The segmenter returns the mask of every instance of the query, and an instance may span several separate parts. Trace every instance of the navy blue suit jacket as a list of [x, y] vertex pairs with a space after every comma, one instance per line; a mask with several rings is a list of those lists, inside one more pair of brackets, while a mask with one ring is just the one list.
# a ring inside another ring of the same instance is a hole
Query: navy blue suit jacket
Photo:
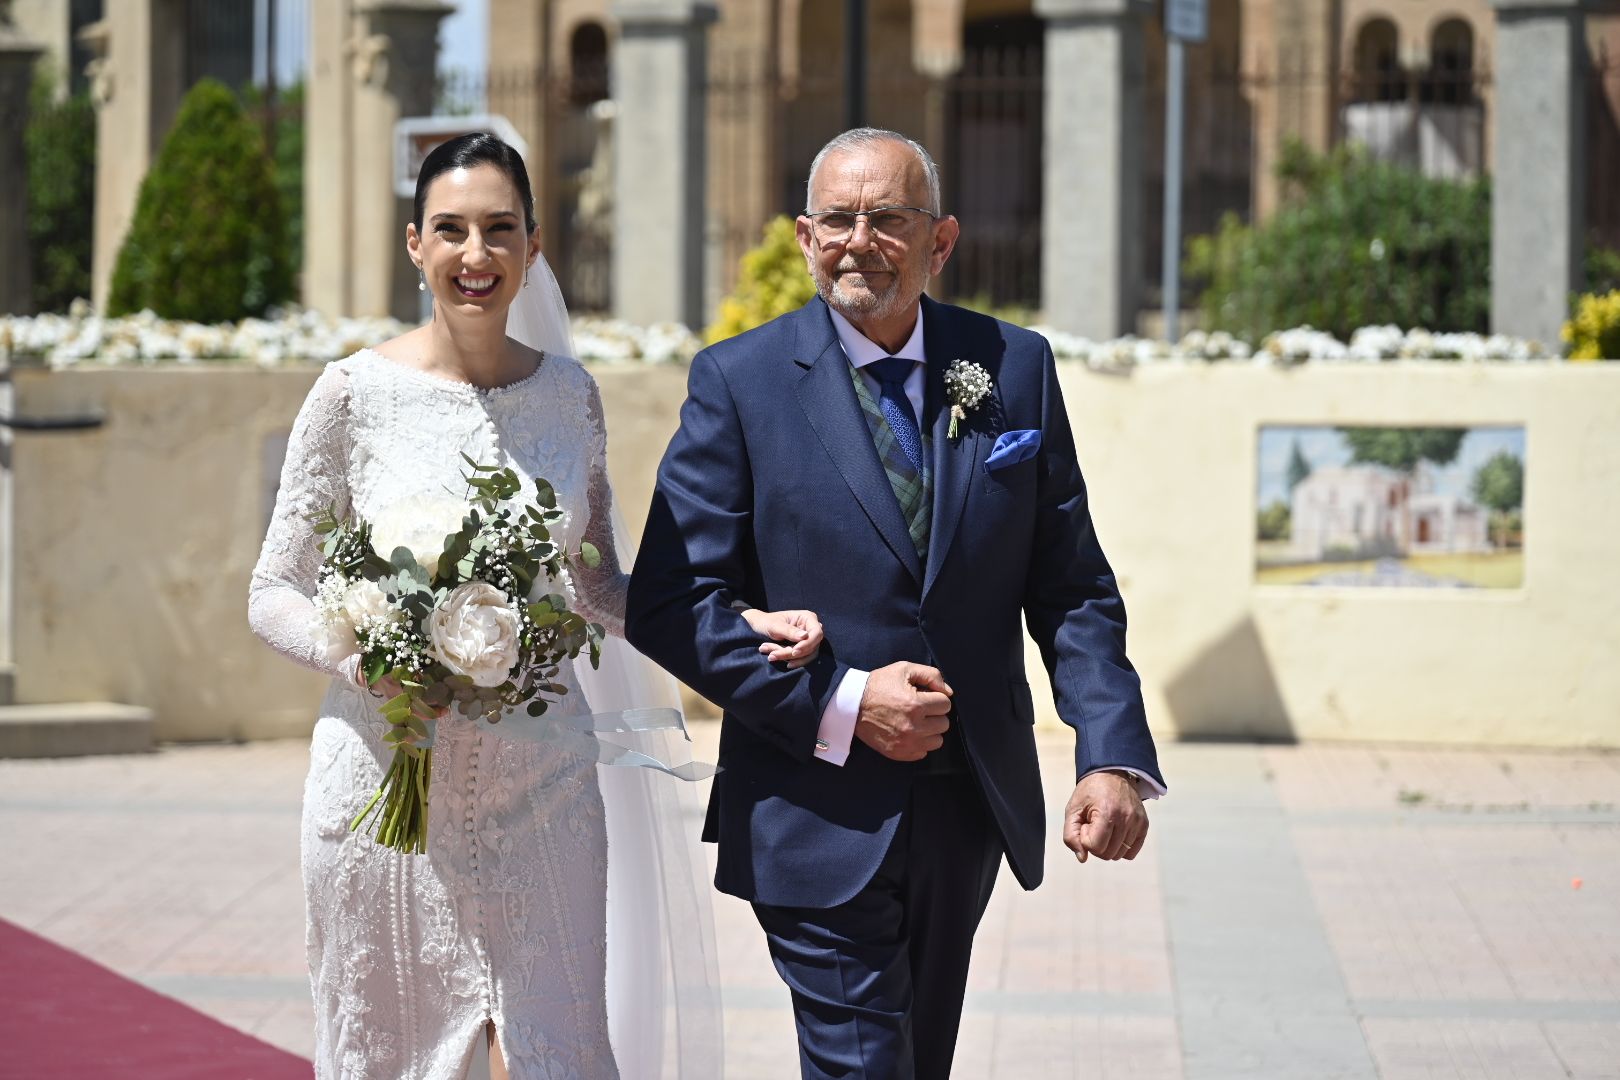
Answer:
[[[724, 710], [721, 751], [703, 838], [719, 842], [717, 887], [764, 904], [826, 908], [848, 900], [871, 879], [888, 846], [918, 766], [886, 759], [856, 739], [842, 768], [813, 757], [821, 715], [848, 667], [872, 670], [902, 659], [937, 666], [955, 692], [952, 718], [1003, 838], [1011, 867], [1026, 889], [1042, 880], [1045, 821], [1020, 621], [1025, 618], [1051, 675], [1059, 714], [1077, 732], [1076, 773], [1121, 764], [1160, 777], [1135, 672], [1125, 655], [1125, 610], [1095, 533], [1050, 347], [1038, 334], [924, 297], [922, 304], [927, 370], [923, 423], [932, 432], [934, 483], [929, 557], [920, 561], [873, 444], [829, 312], [818, 297], [798, 311], [702, 351], [693, 361], [680, 427], [664, 457], [628, 595], [628, 637], [636, 647]], [[769, 663], [757, 652], [759, 640], [730, 605], [739, 598], [765, 609], [806, 608], [818, 613], [828, 638], [816, 662], [794, 672]], [[949, 439], [943, 372], [957, 358], [984, 366], [994, 391]], [[1044, 438], [1037, 457], [993, 472], [983, 466], [999, 432], [1039, 428]]]

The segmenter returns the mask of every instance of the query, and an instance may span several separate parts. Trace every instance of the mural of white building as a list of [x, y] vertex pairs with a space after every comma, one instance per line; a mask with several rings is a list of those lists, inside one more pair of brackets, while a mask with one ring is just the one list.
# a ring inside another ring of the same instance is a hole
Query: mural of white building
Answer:
[[1484, 552], [1490, 550], [1486, 510], [1463, 496], [1437, 492], [1431, 465], [1420, 461], [1411, 474], [1381, 465], [1365, 464], [1317, 468], [1294, 488], [1291, 501], [1291, 545], [1293, 558], [1317, 562], [1330, 554], [1392, 555]]

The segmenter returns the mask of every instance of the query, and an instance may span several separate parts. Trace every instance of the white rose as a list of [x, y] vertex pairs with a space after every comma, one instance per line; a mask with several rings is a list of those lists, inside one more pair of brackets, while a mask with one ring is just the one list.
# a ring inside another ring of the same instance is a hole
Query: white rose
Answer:
[[427, 618], [430, 653], [453, 672], [468, 676], [479, 686], [494, 688], [506, 680], [519, 655], [520, 617], [501, 590], [482, 582], [470, 582], [455, 588]]
[[338, 664], [351, 655], [360, 651], [354, 628], [342, 615], [335, 618], [317, 618], [313, 627], [315, 649], [333, 665]]
[[436, 573], [438, 561], [443, 552], [445, 536], [460, 531], [467, 509], [464, 503], [447, 497], [413, 496], [392, 504], [373, 517], [371, 524], [372, 547], [383, 559], [389, 559], [396, 548], [404, 546], [410, 550], [418, 563], [430, 575]]
[[367, 618], [375, 618], [391, 622], [400, 615], [386, 593], [375, 581], [362, 578], [352, 583], [345, 592], [342, 610], [354, 627], [362, 626]]

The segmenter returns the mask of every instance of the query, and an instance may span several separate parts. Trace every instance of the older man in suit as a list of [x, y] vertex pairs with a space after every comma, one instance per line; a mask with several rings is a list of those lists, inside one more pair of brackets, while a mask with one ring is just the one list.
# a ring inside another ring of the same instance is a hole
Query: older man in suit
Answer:
[[[719, 843], [717, 887], [752, 903], [779, 972], [792, 991], [803, 1077], [946, 1078], [951, 1068], [972, 943], [1004, 854], [1025, 889], [1042, 881], [1045, 817], [1023, 656], [1024, 619], [1051, 675], [1059, 716], [1076, 731], [1076, 783], [1065, 812], [1064, 841], [1080, 859], [1134, 859], [1148, 835], [1143, 799], [1164, 791], [1135, 673], [1125, 654], [1125, 615], [1114, 577], [1097, 540], [1049, 345], [1038, 335], [923, 295], [952, 252], [960, 226], [941, 210], [937, 169], [924, 148], [897, 133], [860, 128], [833, 139], [814, 160], [797, 236], [820, 295], [801, 309], [708, 349], [694, 358], [680, 427], [664, 459], [629, 592], [628, 634], [635, 645], [724, 710], [720, 757], [704, 837]], [[813, 662], [793, 670], [767, 661], [737, 608], [749, 604], [818, 612], [827, 641]]]

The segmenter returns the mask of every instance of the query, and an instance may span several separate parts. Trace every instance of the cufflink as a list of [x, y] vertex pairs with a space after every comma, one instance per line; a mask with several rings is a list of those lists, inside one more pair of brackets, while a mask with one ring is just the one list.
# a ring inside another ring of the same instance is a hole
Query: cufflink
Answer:
[[829, 751], [830, 747], [826, 740], [820, 739], [818, 738], [815, 742], [815, 747], [817, 751]]

